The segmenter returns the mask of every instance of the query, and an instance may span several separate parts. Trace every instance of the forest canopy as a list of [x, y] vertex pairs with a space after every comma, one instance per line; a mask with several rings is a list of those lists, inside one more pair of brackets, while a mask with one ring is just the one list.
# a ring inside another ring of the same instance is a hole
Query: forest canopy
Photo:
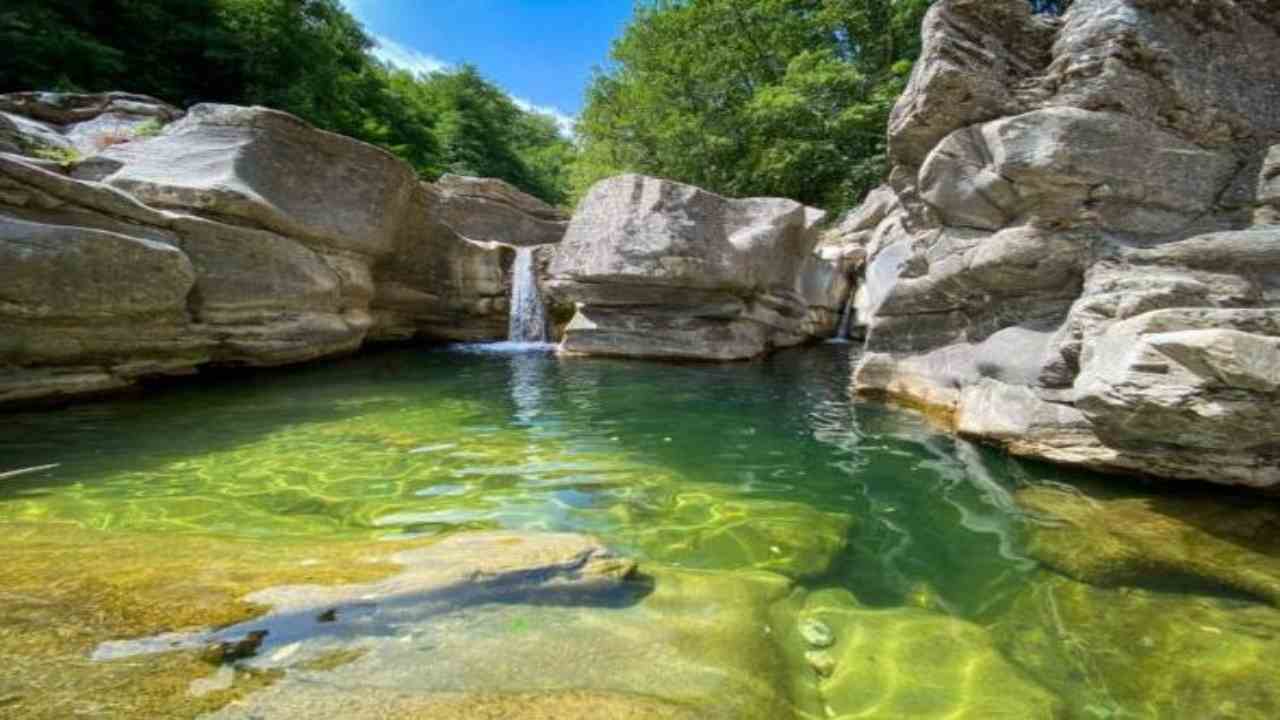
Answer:
[[610, 64], [595, 74], [578, 128], [582, 154], [574, 172], [578, 192], [596, 180], [624, 170], [675, 178], [733, 196], [778, 195], [836, 210], [854, 205], [885, 173], [885, 129], [890, 109], [905, 86], [919, 48], [920, 24], [930, 0], [655, 0], [638, 6], [633, 20], [613, 47]]
[[[184, 106], [206, 101], [264, 105], [294, 113], [317, 126], [380, 145], [408, 161], [425, 180], [449, 172], [502, 178], [554, 204], [568, 205], [599, 179], [623, 172], [640, 172], [694, 184], [731, 196], [784, 196], [837, 211], [854, 205], [883, 178], [886, 166], [885, 129], [889, 112], [907, 82], [920, 45], [920, 24], [932, 0], [638, 0], [633, 16], [588, 86], [574, 142], [563, 137], [552, 117], [524, 111], [470, 65], [422, 76], [382, 63], [373, 56], [374, 41], [337, 0], [8, 0], [0, 11], [0, 92], [30, 89], [89, 91], [120, 90], [144, 93]], [[1061, 14], [1071, 0], [1029, 0], [1035, 12]]]
[[0, 10], [0, 41], [6, 49], [0, 60], [0, 92], [37, 89], [88, 92], [122, 90], [151, 95], [184, 107], [201, 101], [272, 107], [293, 113], [317, 126], [383, 146], [409, 162], [424, 179], [434, 179], [446, 172], [502, 178], [554, 204], [564, 204], [569, 198], [569, 166], [575, 152], [572, 142], [561, 136], [553, 118], [519, 109], [509, 97], [470, 66], [421, 76], [383, 64], [370, 54], [375, 43], [337, 0], [8, 0]]

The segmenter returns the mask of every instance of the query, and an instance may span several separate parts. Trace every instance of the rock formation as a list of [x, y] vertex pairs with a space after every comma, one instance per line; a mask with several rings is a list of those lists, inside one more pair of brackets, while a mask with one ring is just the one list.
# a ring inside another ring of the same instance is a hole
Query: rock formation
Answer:
[[789, 200], [775, 198], [727, 199], [692, 186], [636, 175], [623, 175], [598, 183], [584, 198], [550, 264], [548, 289], [554, 305], [574, 314], [564, 331], [561, 350], [571, 353], [656, 358], [729, 360], [755, 357], [772, 348], [799, 344], [809, 337], [806, 326], [811, 304], [801, 293], [801, 277], [818, 239], [816, 228], [824, 213]]
[[0, 152], [26, 154], [42, 151], [58, 154], [90, 156], [114, 144], [125, 142], [137, 135], [158, 131], [162, 125], [178, 119], [182, 114], [179, 110], [146, 96], [118, 92], [86, 95], [29, 92], [0, 95]]
[[419, 182], [408, 166], [379, 148], [315, 129], [287, 114], [260, 108], [199, 104], [185, 113], [143, 96], [24, 93], [0, 98], [0, 402], [77, 395], [127, 387], [146, 376], [190, 373], [203, 364], [279, 365], [354, 351], [366, 341], [421, 336], [442, 339], [484, 340], [505, 338], [510, 245], [556, 242], [566, 223], [558, 211], [498, 181], [447, 177], [437, 184]]
[[857, 304], [870, 332], [855, 382], [863, 393], [892, 396], [944, 412], [965, 435], [1005, 444], [1012, 452], [1091, 468], [1259, 487], [1280, 486], [1280, 144], [1280, 16], [1273, 5], [1256, 0], [1157, 2], [1149, 0], [1077, 0], [1063, 19], [1032, 15], [1024, 0], [942, 0], [925, 21], [923, 54], [889, 121], [890, 180], [860, 212], [878, 221], [866, 244], [867, 264]]

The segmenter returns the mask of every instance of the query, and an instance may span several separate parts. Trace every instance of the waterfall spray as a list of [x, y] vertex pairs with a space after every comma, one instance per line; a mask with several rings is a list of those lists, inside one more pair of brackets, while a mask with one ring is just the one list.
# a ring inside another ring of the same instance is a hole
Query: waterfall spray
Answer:
[[854, 315], [856, 311], [855, 306], [855, 298], [856, 294], [851, 286], [848, 298], [841, 315], [835, 338], [836, 341], [848, 341]]
[[547, 339], [546, 319], [545, 310], [537, 283], [532, 248], [520, 247], [516, 249], [516, 257], [512, 272], [512, 278], [508, 338], [509, 342], [524, 343], [544, 343]]

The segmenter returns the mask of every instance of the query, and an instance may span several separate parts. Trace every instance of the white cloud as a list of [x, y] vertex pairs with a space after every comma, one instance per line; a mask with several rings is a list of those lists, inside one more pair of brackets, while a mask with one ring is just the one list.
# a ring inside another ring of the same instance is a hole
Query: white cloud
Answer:
[[364, 23], [365, 17], [362, 11], [369, 0], [340, 0], [341, 3], [348, 12]]
[[[377, 45], [370, 53], [381, 61], [418, 74], [429, 74], [435, 72], [448, 72], [452, 66], [444, 60], [401, 44], [383, 35], [369, 33]], [[576, 118], [552, 106], [536, 104], [526, 99], [509, 95], [516, 105], [527, 112], [537, 112], [554, 118], [562, 136], [570, 139], [574, 138], [574, 128]], [[354, 16], [363, 22], [365, 18], [363, 11], [372, 0], [341, 0], [344, 7]]]
[[377, 45], [372, 51], [372, 55], [382, 61], [417, 74], [428, 74], [440, 71], [447, 71], [450, 67], [448, 63], [440, 59], [405, 46], [381, 35], [372, 35]]
[[574, 129], [576, 122], [576, 118], [552, 106], [538, 105], [520, 97], [510, 96], [515, 105], [526, 112], [534, 112], [551, 116], [555, 120], [561, 135], [571, 140], [574, 136]]

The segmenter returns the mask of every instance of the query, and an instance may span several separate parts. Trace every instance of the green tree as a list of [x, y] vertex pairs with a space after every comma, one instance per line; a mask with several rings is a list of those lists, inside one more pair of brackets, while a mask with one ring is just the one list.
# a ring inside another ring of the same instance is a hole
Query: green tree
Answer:
[[422, 80], [427, 106], [433, 110], [436, 118], [436, 134], [446, 170], [453, 173], [501, 178], [553, 204], [563, 204], [568, 198], [568, 165], [575, 153], [572, 144], [560, 136], [554, 120], [519, 108], [509, 96], [483, 78], [475, 67], [465, 66], [453, 72], [433, 74]]
[[232, 39], [221, 26], [214, 0], [9, 0], [0, 11], [0, 40], [6, 49], [0, 61], [0, 90], [38, 89], [69, 90], [128, 89], [182, 102], [226, 92], [234, 82], [230, 68], [210, 62], [220, 53], [230, 53]]
[[577, 159], [577, 148], [572, 142], [563, 136], [557, 120], [552, 116], [526, 111], [518, 118], [513, 141], [517, 154], [526, 168], [528, 187], [530, 192], [555, 205], [566, 206], [571, 198], [571, 174], [573, 166]]
[[420, 76], [382, 64], [370, 54], [374, 42], [337, 0], [9, 0], [0, 11], [0, 38], [7, 50], [0, 58], [0, 92], [35, 89], [81, 91], [124, 90], [152, 95], [179, 105], [209, 102], [261, 105], [290, 112], [319, 127], [377, 144], [405, 159], [426, 180], [448, 171], [499, 177], [552, 203], [564, 203], [568, 196], [568, 167], [576, 154], [573, 145], [556, 133], [553, 120], [520, 110], [508, 96], [469, 66], [454, 72]]
[[642, 5], [611, 52], [612, 65], [597, 72], [587, 92], [587, 104], [578, 127], [583, 151], [573, 174], [574, 192], [582, 193], [594, 180], [623, 171], [645, 172], [688, 182], [730, 195], [780, 195], [834, 209], [851, 206], [883, 177], [885, 166], [885, 125], [893, 102], [904, 86], [919, 48], [919, 26], [930, 0], [653, 0]]

